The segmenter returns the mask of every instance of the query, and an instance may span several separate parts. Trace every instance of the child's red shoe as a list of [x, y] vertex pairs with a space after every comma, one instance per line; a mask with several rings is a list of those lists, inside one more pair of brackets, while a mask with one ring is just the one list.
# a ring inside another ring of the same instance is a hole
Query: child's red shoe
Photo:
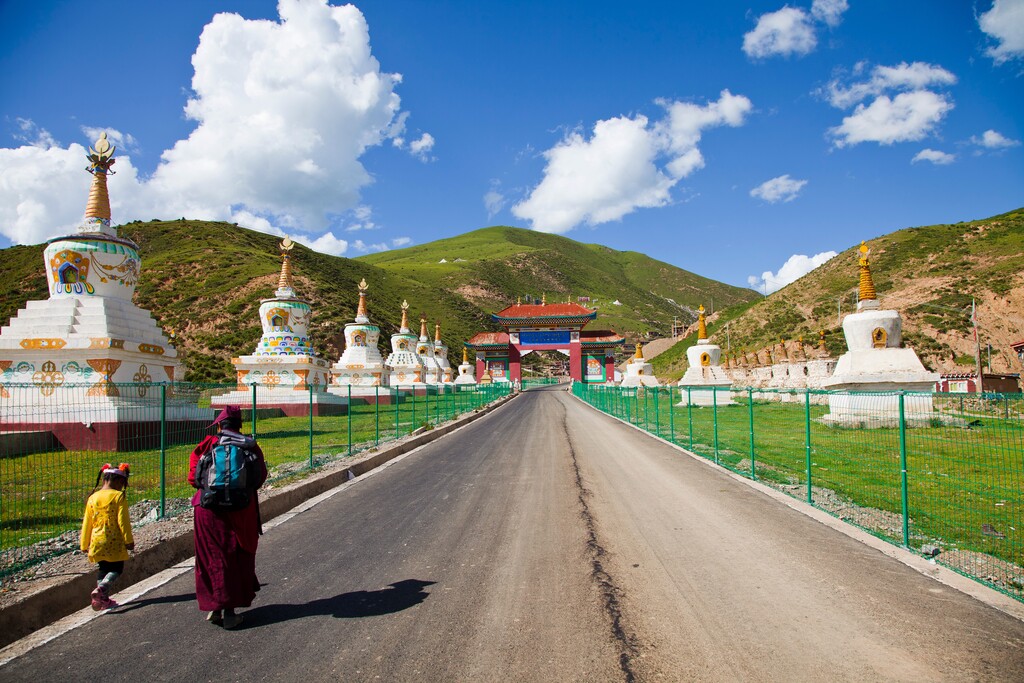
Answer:
[[105, 609], [104, 604], [107, 599], [105, 588], [99, 585], [91, 594], [91, 605], [93, 610], [98, 611]]

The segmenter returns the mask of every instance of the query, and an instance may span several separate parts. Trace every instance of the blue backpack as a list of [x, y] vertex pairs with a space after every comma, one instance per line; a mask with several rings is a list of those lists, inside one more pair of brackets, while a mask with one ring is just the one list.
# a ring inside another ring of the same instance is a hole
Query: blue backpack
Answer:
[[259, 475], [256, 471], [258, 458], [257, 454], [251, 450], [244, 448], [244, 436], [239, 439], [239, 435], [223, 433], [215, 445], [202, 456], [197, 464], [195, 472], [195, 480], [200, 490], [199, 502], [202, 507], [214, 510], [239, 510], [248, 506], [255, 490]]

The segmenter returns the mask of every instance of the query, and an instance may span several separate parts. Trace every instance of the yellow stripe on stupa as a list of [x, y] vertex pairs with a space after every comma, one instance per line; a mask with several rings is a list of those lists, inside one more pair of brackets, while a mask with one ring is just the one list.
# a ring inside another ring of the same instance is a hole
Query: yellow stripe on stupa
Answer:
[[859, 300], [875, 300], [877, 297], [870, 271], [868, 257], [869, 249], [863, 241], [859, 249], [861, 255], [859, 259]]
[[707, 332], [705, 310], [702, 304], [699, 306], [698, 329], [698, 340], [707, 339]]

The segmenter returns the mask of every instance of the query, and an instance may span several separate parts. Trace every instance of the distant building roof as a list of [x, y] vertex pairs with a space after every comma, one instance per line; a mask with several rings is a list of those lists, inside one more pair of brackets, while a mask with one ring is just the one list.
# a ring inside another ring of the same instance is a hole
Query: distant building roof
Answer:
[[506, 332], [481, 332], [476, 334], [465, 343], [465, 346], [472, 348], [477, 348], [489, 346], [507, 346], [509, 342], [509, 334]]

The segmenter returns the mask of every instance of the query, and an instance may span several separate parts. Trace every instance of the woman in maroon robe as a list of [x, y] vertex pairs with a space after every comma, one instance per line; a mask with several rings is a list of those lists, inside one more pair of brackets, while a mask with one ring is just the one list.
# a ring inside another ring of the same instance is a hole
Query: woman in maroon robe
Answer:
[[222, 439], [226, 438], [257, 454], [259, 476], [253, 487], [251, 499], [247, 507], [234, 511], [222, 511], [204, 508], [200, 504], [200, 490], [193, 495], [196, 593], [199, 609], [208, 613], [207, 620], [225, 628], [233, 628], [239, 625], [243, 618], [233, 610], [250, 606], [259, 588], [255, 570], [255, 559], [261, 527], [256, 489], [262, 485], [268, 475], [262, 451], [253, 439], [239, 433], [242, 421], [239, 406], [227, 406], [213, 422], [218, 428], [218, 434], [206, 437], [191, 453], [188, 480], [193, 487], [200, 488], [195, 479], [196, 466], [201, 457]]

